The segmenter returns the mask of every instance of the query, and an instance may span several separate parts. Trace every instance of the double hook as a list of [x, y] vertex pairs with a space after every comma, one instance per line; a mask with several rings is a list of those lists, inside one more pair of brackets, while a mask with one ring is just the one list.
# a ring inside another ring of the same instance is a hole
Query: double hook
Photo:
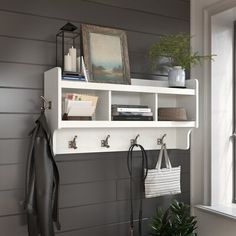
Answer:
[[74, 140], [69, 141], [69, 148], [75, 149], [79, 148], [77, 146], [76, 138], [77, 140], [77, 135], [75, 135], [73, 139]]
[[110, 139], [110, 134], [109, 136], [108, 134], [105, 140], [101, 140], [101, 147], [111, 148], [110, 147], [110, 146], [108, 142], [109, 137]]
[[157, 144], [160, 145], [164, 145], [166, 143], [163, 142], [164, 138], [168, 135], [166, 134], [165, 134], [161, 137], [163, 138], [158, 138], [157, 140]]
[[48, 101], [44, 96], [40, 96], [42, 100], [43, 104], [41, 107], [41, 110], [44, 111], [47, 109], [49, 109], [50, 110], [52, 106], [52, 105], [51, 101]]
[[140, 136], [139, 133], [135, 138], [130, 140], [130, 144], [132, 145], [137, 144], [137, 141]]

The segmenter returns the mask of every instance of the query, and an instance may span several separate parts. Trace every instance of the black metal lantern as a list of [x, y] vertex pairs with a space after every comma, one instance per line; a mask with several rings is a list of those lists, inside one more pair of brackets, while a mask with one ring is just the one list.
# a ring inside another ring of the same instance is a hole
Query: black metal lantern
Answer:
[[[76, 74], [74, 75], [80, 74], [80, 70], [78, 65], [77, 64], [77, 59], [80, 55], [80, 33], [76, 31], [77, 27], [72, 24], [68, 22], [66, 25], [64, 25], [56, 35], [56, 66], [62, 68], [62, 71], [63, 75], [70, 74]], [[68, 59], [68, 57], [73, 57], [71, 58], [72, 68], [68, 67], [68, 61], [64, 61]], [[69, 55], [71, 51], [73, 51], [73, 55]], [[75, 65], [76, 67], [73, 66]]]

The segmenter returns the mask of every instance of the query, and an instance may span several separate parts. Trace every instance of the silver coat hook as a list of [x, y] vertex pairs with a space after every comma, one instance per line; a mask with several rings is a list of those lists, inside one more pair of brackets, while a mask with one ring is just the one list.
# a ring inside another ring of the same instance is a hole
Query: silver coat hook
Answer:
[[77, 140], [77, 135], [75, 135], [72, 141], [69, 141], [69, 148], [75, 149], [79, 148], [77, 146], [76, 138]]
[[110, 134], [109, 136], [108, 134], [105, 140], [101, 140], [101, 147], [111, 148], [110, 147], [110, 146], [108, 142], [109, 137], [110, 139]]
[[141, 136], [139, 134], [134, 138], [136, 139], [131, 139], [130, 141], [131, 145], [137, 144], [137, 139]]
[[41, 110], [44, 110], [49, 109], [50, 110], [52, 106], [52, 105], [51, 101], [48, 101], [44, 96], [40, 96], [43, 102], [43, 107], [42, 105]]
[[157, 141], [158, 146], [159, 145], [163, 145], [165, 143], [163, 142], [164, 138], [168, 135], [166, 134], [165, 134], [161, 137], [163, 138], [158, 138]]

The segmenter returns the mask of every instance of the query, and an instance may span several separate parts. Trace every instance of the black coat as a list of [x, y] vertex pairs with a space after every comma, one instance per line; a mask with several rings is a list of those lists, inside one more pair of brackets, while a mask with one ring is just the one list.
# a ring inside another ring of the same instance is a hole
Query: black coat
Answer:
[[26, 198], [25, 201], [25, 205], [27, 213], [28, 226], [28, 230], [29, 236], [54, 236], [54, 231], [53, 222], [55, 222], [58, 229], [60, 229], [58, 213], [58, 205], [59, 183], [59, 173], [56, 165], [51, 147], [51, 139], [44, 112], [42, 112], [40, 116], [36, 122], [36, 126], [32, 132], [32, 140], [29, 152], [27, 164], [26, 184], [25, 193]]

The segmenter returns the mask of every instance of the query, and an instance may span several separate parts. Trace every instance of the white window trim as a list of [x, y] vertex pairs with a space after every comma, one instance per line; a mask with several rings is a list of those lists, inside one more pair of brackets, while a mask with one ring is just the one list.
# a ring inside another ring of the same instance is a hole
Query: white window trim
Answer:
[[233, 220], [236, 220], [236, 204], [233, 204], [233, 203], [229, 205], [214, 205], [210, 206], [202, 205], [197, 205], [194, 207], [200, 210], [208, 212], [225, 217], [225, 218], [229, 218]]
[[[193, 132], [191, 156], [191, 203], [199, 209], [221, 215], [232, 219], [236, 219], [236, 215], [235, 204], [222, 205], [218, 204], [212, 204], [212, 178], [211, 146], [211, 111], [211, 100], [211, 75], [212, 77], [211, 66], [209, 62], [205, 62], [203, 66], [203, 70], [198, 68], [191, 73], [197, 77], [202, 76], [200, 79], [200, 117], [200, 126], [199, 130]], [[199, 45], [203, 45], [203, 50], [199, 52], [205, 54], [211, 54], [211, 17], [230, 8], [236, 7], [236, 1], [233, 0], [218, 2], [204, 9], [203, 15], [204, 17], [203, 22], [191, 22], [191, 29], [194, 35], [194, 30], [202, 23], [204, 26], [203, 35], [203, 39], [199, 39], [195, 43], [193, 38], [193, 44], [197, 49]], [[199, 0], [192, 0], [191, 12], [192, 16], [194, 13], [193, 9], [198, 8]], [[200, 18], [194, 17], [195, 20]]]

